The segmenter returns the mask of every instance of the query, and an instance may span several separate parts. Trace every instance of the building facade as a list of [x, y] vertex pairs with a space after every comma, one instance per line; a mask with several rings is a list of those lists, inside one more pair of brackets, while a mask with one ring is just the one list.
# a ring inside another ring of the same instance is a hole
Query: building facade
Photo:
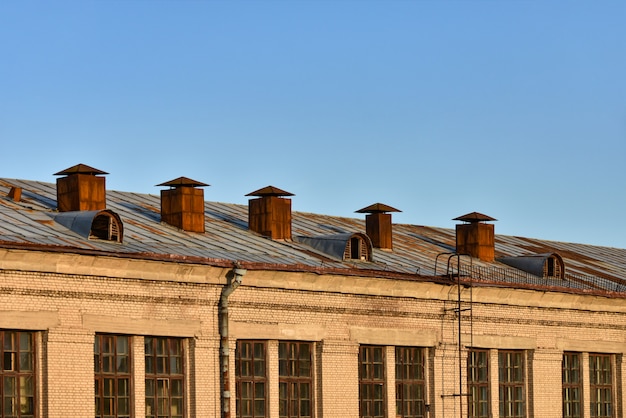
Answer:
[[456, 230], [391, 224], [390, 206], [377, 204], [360, 211], [368, 216], [363, 220], [291, 212], [290, 194], [273, 186], [255, 191], [249, 207], [205, 201], [200, 183], [183, 177], [166, 183], [160, 197], [104, 190], [103, 172], [81, 165], [63, 171], [57, 185], [16, 179], [0, 179], [0, 332], [2, 341], [0, 417], [354, 417], [623, 417], [626, 403], [626, 285], [626, 250], [494, 235], [492, 219], [476, 213], [461, 217]]

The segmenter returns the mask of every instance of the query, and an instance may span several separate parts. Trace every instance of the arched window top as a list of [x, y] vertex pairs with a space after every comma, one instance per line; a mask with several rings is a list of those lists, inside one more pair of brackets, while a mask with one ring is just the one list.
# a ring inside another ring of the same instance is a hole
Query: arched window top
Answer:
[[371, 261], [371, 244], [369, 244], [369, 240], [362, 234], [353, 234], [346, 243], [343, 259], [348, 260]]
[[552, 254], [547, 254], [544, 264], [543, 276], [548, 277], [561, 279], [565, 278], [565, 269], [563, 260], [561, 256], [555, 253], [550, 253]]
[[114, 212], [110, 210], [100, 210], [98, 211], [76, 211], [57, 213], [54, 217], [55, 221], [87, 239], [110, 241], [122, 243], [123, 237], [123, 224], [120, 217]]
[[361, 233], [339, 233], [341, 234], [326, 235], [313, 237], [297, 236], [294, 240], [305, 244], [337, 259], [348, 261], [372, 261], [372, 245], [368, 235]]
[[89, 239], [97, 239], [109, 241], [121, 242], [123, 230], [122, 223], [118, 216], [114, 213], [109, 211], [102, 211], [95, 216], [91, 225]]

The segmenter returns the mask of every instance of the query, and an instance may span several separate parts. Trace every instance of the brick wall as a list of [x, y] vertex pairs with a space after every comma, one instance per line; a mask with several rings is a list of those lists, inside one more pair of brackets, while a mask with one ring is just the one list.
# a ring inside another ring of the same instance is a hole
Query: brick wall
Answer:
[[[424, 282], [249, 270], [240, 286], [230, 297], [231, 416], [235, 416], [234, 346], [237, 339], [268, 339], [269, 405], [270, 417], [278, 416], [278, 340], [314, 342], [314, 409], [316, 418], [355, 418], [359, 417], [358, 350], [360, 344], [383, 345], [392, 354], [394, 346], [427, 346], [427, 403], [431, 406], [429, 418], [467, 416], [467, 399], [458, 395], [460, 379], [465, 392], [467, 346], [490, 349], [491, 403], [493, 417], [498, 416], [497, 349], [527, 350], [527, 417], [561, 417], [561, 358], [563, 351], [614, 353], [616, 416], [623, 414], [626, 369], [621, 357], [626, 351], [626, 304], [624, 300], [513, 289], [481, 288], [462, 290], [461, 335], [458, 328], [457, 287]], [[37, 337], [37, 406], [40, 418], [94, 417], [93, 341], [96, 333], [118, 333], [132, 336], [134, 416], [143, 416], [145, 407], [143, 381], [143, 336], [167, 336], [185, 338], [186, 417], [220, 417], [219, 336], [217, 306], [228, 269], [141, 261], [136, 264], [102, 257], [49, 255], [26, 252], [0, 253], [0, 329], [35, 330]], [[396, 418], [393, 355], [387, 356], [387, 418]], [[588, 382], [582, 410], [588, 413]], [[459, 378], [459, 338], [461, 342], [461, 374]]]

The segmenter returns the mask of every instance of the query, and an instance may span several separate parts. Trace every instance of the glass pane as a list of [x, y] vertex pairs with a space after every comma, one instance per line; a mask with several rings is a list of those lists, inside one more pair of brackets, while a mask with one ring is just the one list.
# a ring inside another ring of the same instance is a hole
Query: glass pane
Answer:
[[148, 374], [154, 374], [155, 372], [154, 365], [154, 361], [152, 357], [150, 356], [149, 358], [148, 355], [145, 359], [145, 373]]
[[128, 360], [129, 360], [127, 356], [122, 356], [118, 355], [117, 360], [117, 364], [116, 371], [119, 373], [125, 373], [129, 372], [129, 364]]
[[181, 357], [172, 357], [170, 360], [170, 373], [173, 374], [182, 374], [182, 361]]
[[119, 378], [118, 383], [117, 395], [123, 397], [130, 396], [129, 384], [129, 380], [127, 379], [120, 379]]
[[16, 378], [14, 377], [5, 376], [3, 379], [3, 395], [6, 396], [17, 396], [17, 387], [15, 381]]
[[181, 398], [173, 398], [171, 402], [171, 416], [174, 417], [182, 416], [183, 410], [183, 403]]
[[174, 396], [182, 396], [183, 394], [183, 381], [178, 379], [171, 381], [171, 395]]
[[153, 397], [155, 394], [155, 384], [153, 380], [151, 380], [147, 379], [146, 381], [145, 379], [145, 388], [146, 396], [148, 396]]
[[5, 331], [4, 334], [4, 340], [3, 347], [5, 351], [15, 351], [15, 342], [14, 344], [15, 333], [7, 331]]
[[254, 343], [254, 357], [258, 359], [263, 359], [265, 356], [265, 347], [263, 343]]
[[31, 334], [26, 332], [22, 332], [21, 334], [20, 332], [20, 351], [31, 351]]
[[20, 395], [23, 396], [33, 396], [34, 394], [34, 390], [33, 377], [31, 376], [23, 376], [21, 377], [20, 378]]
[[162, 356], [166, 354], [167, 354], [166, 345], [166, 340], [163, 338], [155, 338], [156, 344], [156, 355], [158, 356]]
[[145, 400], [146, 408], [146, 417], [153, 417], [156, 411], [155, 410], [154, 403], [154, 399], [150, 398], [149, 398]]
[[32, 354], [29, 352], [23, 352], [21, 353], [20, 354], [20, 359], [19, 370], [22, 371], [32, 371], [33, 369]]
[[111, 397], [114, 395], [115, 391], [114, 387], [115, 387], [114, 383], [114, 379], [104, 379], [104, 392], [103, 390], [104, 397]]
[[130, 410], [129, 403], [129, 399], [127, 398], [118, 399], [117, 405], [118, 407], [118, 414], [123, 415], [128, 415]]
[[255, 359], [254, 362], [254, 375], [257, 376], [261, 377], [265, 377], [265, 363], [263, 360], [259, 360]]
[[265, 401], [263, 400], [255, 400], [254, 403], [254, 413], [255, 418], [258, 417], [264, 417], [265, 415]]
[[255, 395], [254, 393], [255, 398], [264, 398], [265, 394], [265, 387], [264, 383], [255, 383], [254, 385]]

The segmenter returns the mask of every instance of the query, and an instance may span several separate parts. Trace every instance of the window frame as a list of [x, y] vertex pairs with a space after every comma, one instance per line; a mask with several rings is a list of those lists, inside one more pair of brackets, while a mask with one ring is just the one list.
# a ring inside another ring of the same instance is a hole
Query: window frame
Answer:
[[[144, 336], [145, 382], [145, 418], [152, 418], [184, 418], [186, 414], [185, 363], [185, 347], [184, 338], [170, 337]], [[172, 415], [172, 409], [175, 401], [178, 405], [179, 413]], [[158, 410], [165, 399], [165, 410]], [[176, 367], [176, 371], [171, 370]], [[148, 391], [150, 386], [152, 390]]]
[[[279, 418], [311, 418], [314, 416], [313, 398], [313, 362], [314, 344], [311, 342], [289, 341], [279, 341]], [[304, 351], [302, 347], [308, 347]], [[308, 415], [306, 412], [308, 408]]]
[[582, 398], [583, 383], [582, 374], [582, 357], [581, 353], [575, 352], [564, 352], [562, 358], [562, 414], [563, 418], [582, 418], [583, 399]]
[[526, 385], [526, 352], [522, 350], [498, 350], [498, 357], [499, 395], [499, 409], [501, 418], [525, 418], [527, 414]]
[[[268, 350], [268, 344], [266, 340], [237, 340], [235, 354], [235, 368], [236, 402], [235, 416], [238, 418], [264, 418], [269, 416], [268, 399], [269, 388], [268, 387], [268, 364], [267, 360]], [[253, 388], [249, 392], [252, 397], [246, 398], [245, 401], [250, 403], [249, 407], [250, 413], [245, 412], [243, 406], [244, 401], [243, 394], [243, 389], [244, 385], [249, 385]], [[244, 358], [242, 356], [244, 345], [248, 345], [252, 348], [247, 350], [251, 355]], [[256, 366], [262, 363], [263, 374], [256, 374]], [[262, 347], [263, 356], [258, 356], [255, 350], [256, 347]], [[246, 365], [252, 373], [247, 375], [243, 375], [242, 371]], [[255, 409], [257, 405], [263, 405], [263, 412], [257, 413]], [[262, 397], [257, 397], [258, 393], [258, 388], [262, 388]]]
[[[467, 359], [467, 375], [468, 395], [468, 418], [487, 418], [491, 416], [491, 398], [490, 365], [490, 349], [469, 348]], [[477, 359], [477, 356], [483, 356], [484, 363], [481, 364], [481, 359]], [[481, 394], [485, 394], [484, 398]]]
[[368, 242], [366, 237], [361, 234], [357, 233], [352, 235], [347, 239], [345, 249], [344, 247], [343, 261], [371, 261], [372, 257], [371, 250], [371, 246]]
[[425, 363], [426, 353], [426, 349], [422, 347], [397, 346], [395, 349], [395, 362], [396, 416], [404, 418], [422, 418], [426, 416], [426, 407], [427, 393]]
[[[360, 345], [358, 358], [359, 386], [359, 418], [385, 418], [387, 414], [387, 393], [385, 363], [385, 347], [374, 345]], [[379, 352], [378, 357], [376, 352]]]
[[[38, 417], [38, 411], [37, 404], [38, 400], [37, 391], [37, 344], [36, 333], [31, 331], [15, 330], [0, 330], [0, 418], [5, 418], [6, 400], [11, 398], [15, 401], [14, 405], [16, 409], [11, 411], [10, 418], [34, 418]], [[13, 388], [13, 396], [6, 396], [8, 392], [6, 386], [7, 379], [14, 379]], [[24, 387], [23, 382], [30, 382], [30, 388], [31, 394], [22, 394]], [[11, 346], [7, 351], [7, 335], [13, 335]], [[22, 336], [26, 336], [28, 340], [28, 349], [22, 346]], [[24, 400], [27, 407], [31, 407], [29, 411], [22, 412], [21, 408]], [[9, 369], [5, 369], [7, 360], [10, 356], [12, 367]], [[29, 363], [28, 368], [22, 366], [25, 362]], [[23, 359], [26, 355], [27, 360]]]
[[[590, 417], [595, 418], [613, 418], [615, 415], [615, 387], [613, 379], [615, 374], [614, 368], [615, 360], [615, 356], [611, 354], [597, 353], [589, 353], [589, 376], [590, 398]], [[602, 368], [597, 368], [597, 362], [593, 359], [603, 360]], [[605, 401], [607, 392], [610, 396], [609, 402]], [[597, 396], [602, 392], [603, 396]], [[603, 367], [608, 364], [608, 368]], [[606, 411], [607, 405], [609, 410]], [[597, 379], [600, 375], [601, 379]]]
[[[104, 334], [96, 333], [94, 340], [94, 386], [95, 384], [94, 409], [96, 418], [100, 417], [131, 418], [134, 414], [133, 408], [134, 402], [134, 398], [132, 364], [132, 345], [133, 339], [131, 336], [118, 334]], [[118, 338], [125, 338], [127, 352], [125, 356], [118, 354], [119, 349]], [[103, 352], [103, 339], [112, 339], [113, 352]], [[107, 381], [111, 381], [114, 387], [112, 391], [113, 396], [106, 396], [105, 392], [105, 388]], [[128, 403], [127, 408], [127, 413], [119, 413], [121, 399], [126, 399]], [[107, 357], [112, 360], [110, 364], [115, 366], [113, 371], [104, 371]], [[127, 396], [120, 396], [120, 383], [125, 382]], [[104, 413], [105, 403], [105, 399], [109, 399], [110, 406], [114, 409], [108, 413]], [[126, 360], [125, 365], [126, 371], [118, 371], [119, 363], [124, 357]]]

